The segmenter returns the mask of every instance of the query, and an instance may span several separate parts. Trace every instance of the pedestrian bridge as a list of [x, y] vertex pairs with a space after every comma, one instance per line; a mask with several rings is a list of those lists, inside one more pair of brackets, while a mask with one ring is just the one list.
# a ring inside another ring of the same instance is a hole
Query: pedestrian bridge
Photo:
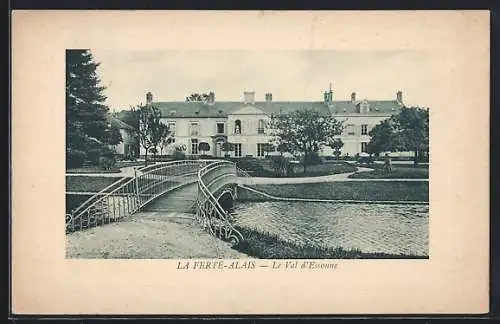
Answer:
[[235, 244], [243, 240], [242, 234], [233, 227], [231, 217], [228, 212], [237, 196], [237, 184], [236, 177], [249, 175], [245, 172], [238, 169], [235, 163], [224, 160], [185, 160], [154, 164], [137, 170], [133, 178], [126, 177], [119, 180], [93, 196], [66, 216], [66, 233], [111, 223], [127, 217], [140, 211], [155, 210], [160, 211], [170, 209], [186, 212], [191, 212], [201, 227], [213, 235], [224, 240]]

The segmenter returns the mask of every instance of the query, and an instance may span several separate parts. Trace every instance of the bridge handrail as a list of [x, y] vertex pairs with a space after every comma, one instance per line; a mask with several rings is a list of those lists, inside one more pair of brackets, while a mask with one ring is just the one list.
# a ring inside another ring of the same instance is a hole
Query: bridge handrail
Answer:
[[[178, 165], [195, 165], [200, 163], [203, 165], [207, 160], [179, 160], [177, 161], [171, 161], [153, 164], [149, 166], [140, 169], [140, 174], [131, 178], [127, 177], [122, 178], [116, 182], [115, 182], [90, 198], [71, 213], [67, 215], [66, 226], [70, 221], [74, 221], [78, 219], [92, 208], [104, 201], [133, 182], [144, 176], [148, 176], [154, 171], [168, 167]], [[109, 191], [110, 188], [114, 188], [113, 190]]]
[[214, 162], [202, 168], [198, 172], [198, 182], [199, 186], [202, 190], [204, 195], [207, 196], [207, 200], [215, 207], [214, 209], [218, 215], [220, 219], [222, 219], [231, 230], [237, 234], [237, 239], [239, 240], [243, 238], [242, 234], [232, 226], [228, 219], [228, 214], [220, 204], [205, 184], [203, 180], [203, 176], [213, 169], [219, 167], [224, 164], [234, 167], [236, 174], [236, 164], [232, 162], [224, 160], [211, 160]]

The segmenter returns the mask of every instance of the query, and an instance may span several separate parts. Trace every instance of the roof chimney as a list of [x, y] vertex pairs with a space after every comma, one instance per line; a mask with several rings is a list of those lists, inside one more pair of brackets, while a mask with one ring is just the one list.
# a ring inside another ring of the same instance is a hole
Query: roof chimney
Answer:
[[332, 85], [330, 82], [329, 86], [329, 90], [327, 93], [325, 90], [324, 95], [324, 100], [325, 104], [331, 105], [333, 100], [333, 96]]
[[151, 92], [148, 92], [146, 95], [146, 104], [152, 104], [153, 100], [153, 96]]
[[402, 91], [398, 91], [396, 95], [396, 99], [399, 104], [402, 104], [403, 102], [403, 96]]
[[255, 102], [255, 93], [254, 91], [250, 92], [246, 91], [244, 93], [244, 103], [247, 104], [254, 104]]
[[212, 90], [211, 92], [209, 92], [208, 96], [208, 100], [207, 104], [212, 105], [214, 104], [215, 100], [215, 94]]
[[272, 100], [272, 93], [266, 93], [265, 96], [265, 101], [267, 102], [271, 102]]
[[351, 97], [351, 101], [354, 103], [356, 100], [356, 93], [354, 92], [352, 92]]

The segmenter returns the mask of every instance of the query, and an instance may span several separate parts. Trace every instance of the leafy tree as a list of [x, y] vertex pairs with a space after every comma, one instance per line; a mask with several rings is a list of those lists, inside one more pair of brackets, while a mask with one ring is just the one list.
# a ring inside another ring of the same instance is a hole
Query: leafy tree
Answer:
[[344, 144], [342, 140], [340, 138], [336, 138], [338, 139], [334, 139], [331, 143], [330, 141], [329, 145], [333, 150], [337, 160], [338, 160], [341, 154], [341, 148], [342, 148]]
[[123, 141], [122, 136], [120, 132], [120, 129], [116, 126], [113, 125], [109, 127], [107, 131], [106, 142], [110, 145], [116, 145], [122, 142]]
[[206, 102], [210, 100], [210, 94], [204, 93], [193, 93], [186, 97], [186, 101], [189, 102]]
[[380, 152], [387, 151], [414, 151], [414, 163], [418, 164], [421, 155], [428, 155], [429, 147], [429, 117], [428, 110], [417, 107], [403, 107], [399, 114], [393, 116], [389, 119], [383, 121], [374, 127], [369, 133], [371, 139], [367, 146], [367, 150], [377, 156]]
[[106, 99], [104, 93], [105, 87], [101, 85], [101, 82], [97, 74], [97, 68], [100, 64], [95, 62], [93, 57], [90, 51], [85, 49], [66, 50], [66, 161], [68, 166], [75, 166], [82, 163], [87, 157], [87, 152], [91, 145], [98, 144], [99, 147], [104, 149], [109, 144], [109, 140], [114, 141], [116, 137], [109, 136], [109, 125], [108, 121], [109, 113], [109, 109], [104, 103]]
[[130, 110], [123, 110], [118, 113], [116, 117], [127, 124], [131, 126], [138, 131], [139, 130], [140, 110], [132, 109]]
[[182, 144], [177, 144], [176, 146], [175, 144], [174, 156], [174, 160], [183, 160], [187, 157], [186, 156], [185, 152], [187, 148], [186, 145]]
[[140, 114], [139, 131], [138, 135], [140, 143], [145, 150], [145, 165], [147, 165], [147, 156], [149, 151], [153, 149], [153, 154], [156, 154], [158, 144], [161, 140], [162, 132], [162, 123], [160, 122], [161, 114], [158, 108], [150, 105], [140, 106], [139, 108]]
[[269, 153], [277, 151], [276, 150], [276, 146], [271, 143], [266, 143], [263, 148], [263, 150], [266, 154], [267, 155]]
[[205, 152], [210, 151], [210, 147], [209, 143], [205, 142], [200, 142], [198, 146], [199, 151], [201, 151], [205, 153]]
[[368, 133], [371, 138], [369, 143], [367, 145], [367, 152], [376, 156], [379, 156], [380, 152], [388, 151], [392, 151], [395, 147], [394, 128], [394, 123], [393, 119], [387, 119], [382, 121], [378, 124]]
[[421, 154], [428, 154], [429, 148], [429, 115], [428, 110], [418, 107], [412, 107], [410, 108], [403, 108], [399, 114], [393, 117], [394, 125], [394, 137], [393, 141], [396, 147], [401, 150], [412, 151], [414, 152], [414, 163], [418, 164]]
[[301, 109], [285, 114], [280, 114], [271, 116], [270, 127], [271, 133], [280, 147], [292, 153], [299, 153], [303, 154], [303, 161], [304, 175], [307, 171], [307, 166], [308, 156], [319, 151], [323, 146], [333, 142], [336, 135], [340, 135], [343, 129], [343, 123], [337, 120], [332, 116], [328, 114], [323, 114], [315, 110], [305, 109]]
[[159, 134], [160, 140], [158, 144], [160, 149], [160, 155], [163, 155], [163, 149], [172, 142], [171, 133], [171, 132], [167, 124], [160, 123], [159, 128]]

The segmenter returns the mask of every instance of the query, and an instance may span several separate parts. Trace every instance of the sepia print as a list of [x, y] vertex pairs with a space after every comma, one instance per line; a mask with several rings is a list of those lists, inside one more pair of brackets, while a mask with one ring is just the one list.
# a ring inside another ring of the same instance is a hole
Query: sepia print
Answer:
[[427, 259], [429, 255], [429, 114], [432, 110], [418, 96], [417, 88], [424, 86], [420, 79], [408, 79], [403, 72], [391, 71], [392, 77], [370, 74], [369, 68], [374, 65], [389, 72], [394, 62], [419, 65], [427, 60], [427, 53], [420, 51], [118, 51], [93, 49], [66, 49], [66, 257], [71, 258], [179, 259]]
[[20, 10], [12, 15], [12, 154], [11, 281], [13, 314], [214, 315], [450, 314], [487, 313], [489, 302], [488, 143], [489, 117], [489, 13], [485, 11], [331, 11], [297, 12], [271, 11], [40, 11]]

